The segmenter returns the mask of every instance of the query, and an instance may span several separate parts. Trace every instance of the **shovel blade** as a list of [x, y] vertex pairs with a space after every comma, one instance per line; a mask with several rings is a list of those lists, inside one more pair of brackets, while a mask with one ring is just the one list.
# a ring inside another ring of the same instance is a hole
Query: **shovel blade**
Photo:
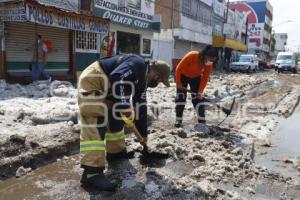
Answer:
[[222, 113], [223, 111], [228, 117], [231, 113], [231, 110], [227, 109], [223, 107], [222, 109]]
[[170, 156], [167, 154], [155, 152], [149, 152], [147, 148], [144, 148], [142, 152], [141, 153], [143, 154], [141, 155], [149, 158], [152, 159], [166, 159]]

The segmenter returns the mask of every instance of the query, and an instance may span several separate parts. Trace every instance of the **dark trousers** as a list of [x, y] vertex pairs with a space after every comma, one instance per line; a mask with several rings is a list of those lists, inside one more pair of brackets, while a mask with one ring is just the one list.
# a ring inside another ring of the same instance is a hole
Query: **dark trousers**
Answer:
[[[196, 94], [198, 93], [198, 90], [201, 79], [201, 77], [194, 78], [190, 78], [183, 76], [181, 76], [182, 86], [186, 88], [189, 84], [191, 91], [195, 94], [191, 94], [192, 99], [192, 103], [197, 113], [198, 121], [200, 123], [205, 123], [205, 106], [203, 101], [198, 98], [197, 98]], [[182, 121], [183, 112], [185, 107], [186, 101], [187, 93], [188, 92], [177, 89], [176, 100], [175, 98], [176, 108], [176, 120]]]

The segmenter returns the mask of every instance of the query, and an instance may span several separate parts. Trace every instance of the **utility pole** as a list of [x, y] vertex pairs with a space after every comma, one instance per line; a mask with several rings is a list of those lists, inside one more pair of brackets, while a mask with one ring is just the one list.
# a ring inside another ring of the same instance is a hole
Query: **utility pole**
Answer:
[[[172, 58], [174, 58], [175, 52], [175, 46], [174, 31], [174, 0], [172, 0], [172, 4], [171, 19], [171, 24], [172, 36], [173, 42], [174, 40], [172, 54]], [[182, 5], [182, 2], [181, 3]]]
[[[224, 71], [224, 69], [227, 70], [226, 60], [225, 53], [225, 48], [226, 50], [225, 46], [226, 38], [226, 34], [223, 33], [224, 41], [222, 51], [223, 68]], [[227, 25], [228, 20], [229, 4], [229, 0], [227, 0], [227, 4], [225, 17], [225, 21], [224, 26], [225, 24]]]

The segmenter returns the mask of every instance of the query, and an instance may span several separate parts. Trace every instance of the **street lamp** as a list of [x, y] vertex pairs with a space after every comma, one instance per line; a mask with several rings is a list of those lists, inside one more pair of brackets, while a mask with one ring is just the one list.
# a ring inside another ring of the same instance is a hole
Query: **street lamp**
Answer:
[[289, 23], [293, 21], [291, 20], [286, 20], [284, 21], [283, 21], [273, 26], [271, 26], [271, 29], [273, 29], [275, 35], [275, 33], [274, 28], [283, 24]]
[[275, 27], [283, 24], [292, 22], [292, 20], [288, 20], [281, 22], [271, 27], [274, 28]]

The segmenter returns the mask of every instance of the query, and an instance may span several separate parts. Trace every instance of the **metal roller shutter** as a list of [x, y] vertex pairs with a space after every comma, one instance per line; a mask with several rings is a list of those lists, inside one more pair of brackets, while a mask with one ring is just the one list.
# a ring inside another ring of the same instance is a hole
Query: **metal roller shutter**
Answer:
[[177, 59], [181, 59], [184, 55], [190, 51], [191, 51], [191, 42], [182, 40], [176, 40], [175, 43], [175, 50], [174, 54], [175, 53], [174, 57]]
[[6, 36], [6, 48], [7, 68], [8, 72], [24, 72], [28, 71], [29, 64], [32, 62], [33, 52], [33, 47], [35, 39], [35, 33], [42, 35], [42, 39], [49, 40], [53, 43], [53, 49], [50, 50], [47, 55], [47, 59], [48, 63], [46, 69], [52, 72], [59, 71], [69, 71], [69, 30], [52, 27], [37, 25], [32, 23], [28, 23], [8, 22], [5, 28], [8, 33]]

